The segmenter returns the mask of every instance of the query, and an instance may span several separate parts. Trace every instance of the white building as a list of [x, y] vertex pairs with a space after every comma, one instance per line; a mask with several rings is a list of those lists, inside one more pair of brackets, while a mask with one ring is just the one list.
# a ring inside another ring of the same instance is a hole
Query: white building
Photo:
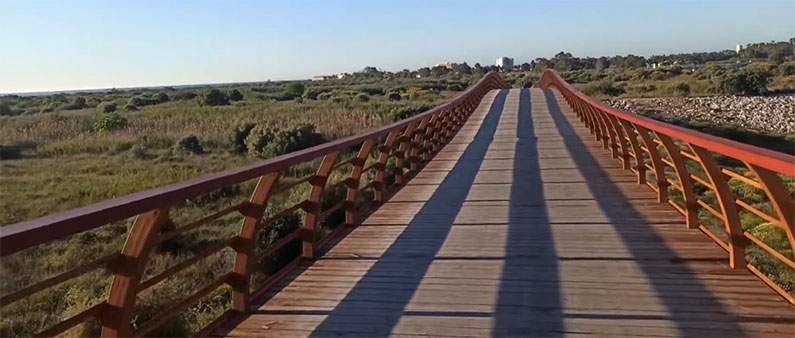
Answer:
[[512, 69], [514, 66], [514, 62], [513, 58], [505, 57], [501, 57], [496, 60], [496, 66], [506, 70]]
[[738, 44], [737, 46], [736, 44], [736, 53], [740, 53], [741, 52], [743, 48], [742, 45]]

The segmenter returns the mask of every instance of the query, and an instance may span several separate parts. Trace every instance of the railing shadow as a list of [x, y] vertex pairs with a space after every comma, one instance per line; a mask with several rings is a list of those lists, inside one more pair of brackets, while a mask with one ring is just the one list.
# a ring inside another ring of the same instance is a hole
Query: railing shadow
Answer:
[[[722, 323], [720, 330], [716, 330], [715, 335], [720, 335], [736, 337], [744, 335], [736, 316], [730, 313], [724, 304], [717, 298], [684, 261], [646, 221], [646, 217], [633, 206], [628, 197], [614, 184], [608, 180], [597, 179], [611, 177], [589, 151], [583, 151], [586, 147], [560, 108], [553, 92], [548, 89], [543, 89], [545, 98], [552, 118], [574, 163], [583, 176], [590, 178], [585, 181], [599, 208], [607, 218], [642, 272], [647, 278], [652, 289], [669, 314], [667, 318], [675, 324], [682, 336], [704, 336], [705, 330], [692, 323], [709, 321]], [[678, 265], [669, 264], [661, 272], [660, 259]], [[675, 274], [681, 280], [686, 280], [687, 284], [671, 280], [671, 274]], [[649, 255], [649, 249], [653, 248], [654, 254]], [[691, 299], [693, 294], [698, 294], [697, 299]], [[645, 240], [637, 240], [640, 235]]]
[[[388, 336], [404, 313], [406, 307], [410, 301], [448, 235], [455, 219], [463, 205], [478, 172], [487, 150], [493, 139], [502, 112], [507, 90], [501, 90], [497, 95], [473, 140], [466, 148], [452, 169], [405, 229], [378, 260], [355, 285], [345, 297], [313, 331], [311, 336], [322, 337], [345, 331], [346, 337], [352, 334], [370, 336]], [[387, 274], [394, 274], [396, 267], [400, 270], [403, 283], [401, 288], [387, 289], [377, 288], [380, 278]], [[352, 316], [369, 328], [366, 333], [352, 333], [348, 330]], [[422, 246], [416, 245], [417, 239], [422, 239]], [[363, 304], [377, 304], [377, 307], [370, 307]]]
[[550, 222], [545, 202], [541, 173], [537, 139], [532, 118], [529, 90], [523, 88], [520, 92], [512, 180], [510, 192], [509, 217], [505, 251], [505, 259], [500, 281], [497, 304], [494, 310], [492, 336], [501, 337], [533, 336], [553, 337], [560, 336], [563, 332], [563, 324], [558, 259], [550, 227]]

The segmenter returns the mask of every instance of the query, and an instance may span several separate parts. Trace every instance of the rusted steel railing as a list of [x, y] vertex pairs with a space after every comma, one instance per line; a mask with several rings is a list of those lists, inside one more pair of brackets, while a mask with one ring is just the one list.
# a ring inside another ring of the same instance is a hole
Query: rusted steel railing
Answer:
[[[0, 228], [0, 256], [4, 258], [16, 253], [116, 222], [135, 217], [121, 252], [113, 253], [85, 263], [56, 275], [2, 295], [0, 305], [6, 307], [46, 289], [100, 269], [108, 269], [113, 275], [109, 294], [105, 300], [55, 324], [39, 334], [45, 336], [57, 335], [93, 318], [100, 320], [103, 336], [139, 336], [148, 334], [221, 287], [226, 286], [232, 288], [232, 302], [230, 309], [208, 326], [212, 326], [235, 313], [246, 312], [250, 301], [263, 293], [301, 261], [315, 258], [320, 247], [345, 227], [340, 226], [325, 234], [318, 234], [318, 224], [331, 214], [344, 211], [344, 224], [351, 226], [356, 225], [364, 211], [383, 202], [391, 188], [400, 185], [448, 141], [474, 110], [484, 95], [492, 89], [509, 87], [499, 75], [493, 72], [486, 75], [457, 98], [418, 115], [375, 130], [274, 158], [258, 163], [213, 174], [185, 182], [133, 194], [62, 213]], [[136, 298], [143, 291], [212, 255], [228, 248], [234, 249], [235, 256], [232, 270], [215, 277], [213, 281], [144, 322], [136, 325], [131, 324], [136, 314]], [[212, 221], [236, 213], [243, 215], [239, 233], [208, 247], [157, 274], [144, 279], [149, 256], [155, 246], [179, 235], [202, 228]], [[169, 211], [193, 198], [259, 178], [249, 201], [235, 204], [178, 227], [169, 216]], [[301, 255], [252, 289], [252, 268], [292, 241], [302, 241]], [[280, 218], [297, 212], [303, 213], [302, 226], [265, 247], [256, 236]], [[306, 183], [311, 186], [308, 198], [294, 205], [266, 214], [269, 201]], [[285, 171], [294, 166], [320, 160], [315, 174], [287, 182], [280, 181]], [[328, 192], [335, 189], [346, 189], [345, 198], [329, 207], [323, 208], [321, 201]], [[345, 171], [339, 181], [333, 183], [328, 180], [335, 171]], [[369, 203], [361, 203], [362, 192], [370, 189], [372, 198]], [[342, 160], [348, 153], [354, 153], [348, 159]]]
[[[729, 254], [729, 265], [733, 268], [745, 267], [791, 303], [795, 305], [795, 298], [760, 271], [759, 267], [746, 261], [746, 247], [751, 243], [768, 254], [772, 260], [778, 260], [784, 269], [795, 269], [792, 253], [795, 249], [795, 204], [792, 193], [785, 188], [785, 180], [792, 184], [795, 173], [795, 157], [713, 136], [647, 118], [610, 107], [581, 93], [563, 80], [555, 71], [546, 70], [534, 87], [555, 88], [560, 92], [576, 115], [611, 154], [622, 163], [623, 168], [636, 174], [638, 184], [645, 184], [656, 193], [659, 202], [669, 204], [685, 217], [687, 228], [700, 230]], [[789, 243], [788, 248], [778, 250], [742, 227], [741, 216], [758, 218], [783, 230]], [[749, 202], [736, 192], [752, 188], [764, 197], [764, 201]], [[710, 219], [716, 219], [720, 227], [703, 224]]]

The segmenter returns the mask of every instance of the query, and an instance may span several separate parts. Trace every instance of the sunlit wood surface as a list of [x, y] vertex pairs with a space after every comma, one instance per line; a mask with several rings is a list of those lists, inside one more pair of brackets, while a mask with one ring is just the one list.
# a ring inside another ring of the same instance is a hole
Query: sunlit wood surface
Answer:
[[537, 89], [513, 89], [490, 92], [451, 143], [445, 146], [423, 170], [359, 226], [337, 242], [315, 262], [302, 265], [251, 308], [251, 312], [226, 323], [216, 334], [232, 336], [447, 336], [464, 337], [487, 336], [795, 336], [795, 310], [745, 269], [731, 270], [726, 263], [726, 253], [697, 230], [686, 230], [683, 217], [666, 204], [657, 203], [655, 196], [603, 149], [552, 91]]

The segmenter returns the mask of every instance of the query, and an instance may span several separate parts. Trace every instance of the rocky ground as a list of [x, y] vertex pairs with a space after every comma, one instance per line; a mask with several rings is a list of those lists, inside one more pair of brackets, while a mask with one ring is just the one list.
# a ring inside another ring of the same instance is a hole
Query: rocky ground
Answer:
[[732, 125], [747, 129], [776, 133], [795, 133], [795, 95], [783, 95], [766, 97], [760, 96], [747, 97], [733, 96], [693, 97], [649, 98], [639, 99], [624, 99], [609, 101], [607, 103], [617, 108], [644, 115], [656, 115], [665, 119], [678, 119], [704, 121], [717, 125]]

